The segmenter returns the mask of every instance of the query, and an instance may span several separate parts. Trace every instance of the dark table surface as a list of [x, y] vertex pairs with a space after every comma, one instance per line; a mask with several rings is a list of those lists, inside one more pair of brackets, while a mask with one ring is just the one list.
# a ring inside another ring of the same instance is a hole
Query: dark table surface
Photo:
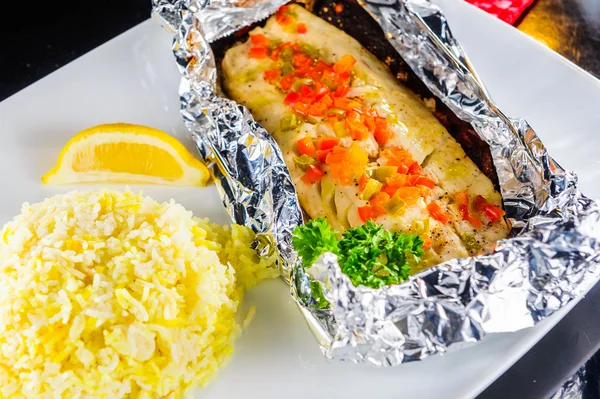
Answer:
[[[0, 100], [4, 99], [71, 61], [148, 18], [150, 11], [150, 0], [106, 0], [102, 2], [87, 2], [64, 0], [59, 2], [43, 1], [29, 1], [24, 9], [12, 18], [3, 18], [0, 52]], [[593, 355], [600, 349], [600, 285], [598, 285], [548, 334], [508, 371], [482, 393], [481, 398], [548, 398], [572, 375], [585, 364], [588, 376], [584, 399], [600, 399], [600, 354]], [[538, 40], [597, 77], [600, 77], [600, 0], [537, 0], [516, 24], [519, 29]]]

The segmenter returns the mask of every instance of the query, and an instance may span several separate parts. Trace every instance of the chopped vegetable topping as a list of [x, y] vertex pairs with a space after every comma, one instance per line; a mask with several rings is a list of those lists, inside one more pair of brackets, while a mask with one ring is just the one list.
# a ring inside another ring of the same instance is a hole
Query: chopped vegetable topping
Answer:
[[262, 47], [266, 48], [270, 45], [270, 41], [265, 35], [261, 34], [255, 34], [250, 36], [251, 41], [254, 47]]
[[[495, 223], [501, 221], [505, 213], [500, 207], [490, 204], [486, 199], [481, 196], [477, 196], [473, 202], [471, 200], [467, 189], [466, 191], [456, 194], [455, 199], [459, 209], [462, 219], [467, 221], [473, 225], [474, 227], [478, 229], [482, 227], [482, 221], [481, 216], [488, 219], [490, 223]], [[473, 212], [471, 208], [474, 208], [475, 212]]]
[[301, 178], [304, 183], [309, 184], [313, 184], [320, 180], [324, 175], [324, 173], [322, 169], [315, 165], [311, 164], [312, 165], [309, 165], [305, 173]]
[[360, 193], [360, 198], [364, 200], [369, 200], [373, 196], [378, 193], [379, 193], [384, 184], [374, 179], [371, 179], [367, 177], [367, 181], [363, 188], [359, 187], [361, 192]]
[[362, 175], [366, 168], [368, 161], [368, 154], [358, 143], [353, 142], [349, 148], [339, 146], [335, 146], [326, 158], [326, 164], [330, 166], [331, 170], [331, 176], [339, 181], [341, 185], [350, 185], [354, 179]]
[[471, 212], [469, 202], [469, 198], [468, 189], [463, 192], [459, 193], [455, 195], [455, 199], [458, 205], [461, 216], [463, 220], [467, 221], [477, 229], [481, 228], [482, 224], [481, 220], [475, 215]]
[[401, 233], [393, 233], [369, 221], [361, 226], [348, 229], [343, 234], [340, 241], [338, 233], [332, 229], [324, 219], [318, 218], [309, 221], [306, 225], [299, 226], [294, 230], [293, 243], [294, 247], [302, 258], [304, 268], [310, 267], [319, 256], [326, 252], [337, 254], [342, 272], [348, 276], [352, 283], [356, 286], [362, 285], [373, 288], [378, 288], [387, 285], [400, 283], [408, 279], [411, 269], [410, 265], [419, 263], [423, 253], [423, 238], [417, 235], [405, 235]]
[[406, 211], [406, 202], [401, 198], [397, 195], [393, 195], [385, 205], [385, 208], [388, 213], [393, 216], [400, 215], [404, 214]]
[[298, 140], [297, 144], [299, 152], [303, 155], [307, 155], [311, 157], [316, 157], [316, 151], [312, 138], [308, 135], [305, 136], [305, 137], [299, 140]]
[[274, 68], [276, 69], [271, 69], [264, 72], [264, 76], [266, 80], [270, 83], [274, 83], [280, 76], [280, 72], [279, 69]]
[[367, 206], [358, 207], [357, 210], [360, 218], [363, 223], [364, 223], [369, 220], [374, 219], [374, 215], [373, 208], [369, 205], [365, 205]]
[[428, 204], [427, 208], [431, 216], [435, 219], [439, 221], [444, 224], [447, 224], [451, 219], [450, 217], [440, 205], [437, 201], [435, 201]]
[[303, 156], [293, 158], [294, 162], [298, 167], [304, 171], [308, 169], [309, 165], [315, 164], [316, 162], [315, 158], [311, 157], [307, 155], [301, 155]]
[[505, 213], [500, 207], [490, 204], [486, 199], [481, 196], [477, 196], [475, 200], [475, 208], [477, 211], [482, 213], [493, 223], [500, 221], [505, 214]]
[[294, 16], [289, 7], [289, 6], [285, 5], [281, 7], [277, 10], [276, 16], [276, 20], [279, 24], [284, 25], [290, 25], [294, 20]]
[[267, 57], [268, 53], [268, 52], [267, 48], [263, 47], [254, 47], [250, 49], [250, 55], [249, 53], [250, 58], [260, 59], [265, 58]]
[[305, 23], [298, 23], [296, 26], [296, 32], [299, 34], [303, 34], [307, 33], [307, 28]]
[[[358, 183], [361, 199], [369, 201], [368, 205], [358, 208], [359, 216], [364, 221], [388, 214], [398, 215], [404, 213], [407, 207], [424, 201], [431, 216], [445, 225], [451, 220], [445, 208], [439, 202], [428, 202], [432, 191], [436, 186], [436, 181], [428, 177], [409, 151], [389, 144], [394, 135], [389, 122], [395, 120], [395, 115], [383, 115], [376, 109], [367, 105], [360, 96], [349, 97], [350, 85], [354, 78], [353, 71], [357, 59], [347, 53], [332, 64], [320, 60], [319, 50], [306, 43], [272, 40], [262, 34], [252, 34], [251, 41], [250, 58], [263, 59], [272, 65], [264, 73], [265, 80], [285, 93], [284, 102], [293, 112], [280, 121], [281, 132], [291, 131], [305, 122], [313, 124], [325, 124], [326, 129], [316, 129], [320, 133], [316, 140], [307, 135], [296, 143], [301, 160], [305, 156], [311, 159], [310, 163], [302, 166], [305, 171], [302, 181], [310, 185], [321, 179], [328, 166], [333, 180], [344, 186]], [[505, 213], [500, 207], [492, 205], [482, 197], [476, 197], [472, 205], [467, 191], [455, 195], [461, 217], [476, 228], [481, 228], [482, 221], [494, 223], [501, 220]], [[278, 10], [276, 20], [280, 24], [294, 29], [288, 33], [304, 34], [307, 30], [306, 23], [296, 23], [294, 14], [287, 5]], [[367, 175], [368, 153], [360, 143], [371, 137], [379, 144], [378, 167]], [[335, 137], [325, 135], [324, 131], [334, 132]]]
[[301, 122], [294, 113], [290, 115], [287, 115], [282, 118], [280, 122], [280, 129], [283, 131], [288, 131], [294, 129], [301, 124]]

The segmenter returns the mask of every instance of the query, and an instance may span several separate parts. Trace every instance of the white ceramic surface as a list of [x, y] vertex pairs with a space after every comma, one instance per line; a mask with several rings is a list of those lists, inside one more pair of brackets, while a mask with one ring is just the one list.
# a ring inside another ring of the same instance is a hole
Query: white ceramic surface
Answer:
[[[19, 212], [21, 203], [39, 201], [52, 194], [66, 192], [69, 188], [44, 187], [38, 178], [53, 165], [60, 149], [75, 132], [95, 124], [119, 121], [149, 125], [170, 132], [190, 145], [178, 112], [178, 74], [170, 50], [171, 37], [151, 21], [147, 21], [11, 97], [0, 104], [0, 225]], [[272, 281], [258, 286], [248, 294], [245, 306], [255, 304], [258, 309], [257, 316], [240, 340], [230, 364], [209, 388], [197, 391], [196, 398], [244, 397], [249, 398], [472, 398], [505, 371], [567, 313], [567, 308], [536, 327], [514, 333], [489, 336], [480, 344], [443, 356], [390, 369], [376, 369], [366, 366], [326, 362], [282, 282]], [[508, 115], [526, 117], [558, 160], [564, 165], [579, 172], [582, 190], [595, 198], [600, 195], [600, 185], [594, 184], [600, 177], [600, 138], [596, 133], [600, 125], [600, 82], [509, 26], [459, 0], [437, 0], [444, 8], [454, 30], [498, 104]], [[144, 192], [160, 200], [174, 198], [199, 216], [205, 216], [223, 224], [228, 221], [214, 187], [202, 189], [176, 189], [160, 187], [143, 187]]]

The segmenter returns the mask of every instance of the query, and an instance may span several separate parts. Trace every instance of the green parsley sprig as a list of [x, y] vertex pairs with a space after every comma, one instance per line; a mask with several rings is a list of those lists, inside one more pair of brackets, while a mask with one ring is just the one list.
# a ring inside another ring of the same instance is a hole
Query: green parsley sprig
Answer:
[[418, 264], [424, 253], [422, 249], [423, 241], [420, 236], [387, 231], [382, 226], [374, 224], [370, 219], [364, 225], [348, 229], [341, 235], [336, 231], [322, 218], [316, 218], [303, 225], [296, 227], [293, 237], [293, 244], [303, 261], [303, 267], [307, 268], [311, 266], [318, 257], [325, 252], [331, 252], [337, 254], [342, 272], [347, 275], [355, 286], [362, 285], [373, 288], [379, 288], [385, 285], [396, 284], [407, 280], [410, 274], [411, 265]]

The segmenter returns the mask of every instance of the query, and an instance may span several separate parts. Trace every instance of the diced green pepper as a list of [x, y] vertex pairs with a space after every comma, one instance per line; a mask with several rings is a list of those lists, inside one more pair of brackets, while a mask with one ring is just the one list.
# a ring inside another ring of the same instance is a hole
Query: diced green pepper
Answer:
[[479, 252], [482, 248], [480, 244], [477, 240], [474, 234], [470, 234], [464, 233], [461, 236], [461, 238], [465, 246], [465, 247], [469, 253], [475, 253]]
[[378, 181], [374, 179], [369, 179], [364, 189], [360, 194], [360, 198], [364, 200], [367, 200], [380, 191], [383, 186], [383, 184]]
[[295, 129], [296, 127], [300, 125], [300, 121], [298, 117], [294, 114], [290, 114], [283, 117], [280, 122], [280, 129], [283, 131], [287, 131]]
[[300, 87], [301, 89], [302, 85], [311, 86], [313, 83], [314, 82], [312, 78], [304, 78], [302, 79], [296, 79], [293, 84], [293, 90], [297, 92], [300, 92]]
[[281, 75], [284, 76], [294, 73], [295, 70], [293, 66], [290, 62], [287, 61], [283, 63], [281, 67]]
[[390, 215], [395, 216], [404, 214], [406, 211], [406, 205], [405, 201], [401, 199], [398, 195], [394, 195], [384, 206], [386, 210]]
[[324, 78], [322, 81], [323, 85], [324, 84], [332, 91], [336, 90], [338, 86], [338, 82], [335, 81], [335, 80], [328, 78]]
[[336, 115], [340, 118], [345, 118], [345, 111], [341, 109], [337, 108], [329, 108], [325, 113], [325, 115]]
[[308, 55], [312, 58], [315, 59], [319, 58], [319, 50], [310, 45], [306, 43], [302, 43], [301, 45], [300, 43], [300, 50], [304, 53]]
[[269, 51], [270, 53], [282, 44], [282, 40], [280, 39], [276, 39], [270, 41], [267, 47]]
[[374, 170], [373, 177], [379, 181], [384, 182], [390, 177], [396, 173], [398, 168], [394, 166], [379, 166]]
[[286, 47], [282, 49], [279, 55], [279, 58], [284, 61], [291, 61], [294, 54], [294, 52], [293, 48], [289, 47]]
[[306, 171], [307, 170], [309, 165], [317, 163], [315, 159], [307, 155], [301, 155], [303, 156], [293, 158], [294, 162], [298, 167], [304, 171]]

